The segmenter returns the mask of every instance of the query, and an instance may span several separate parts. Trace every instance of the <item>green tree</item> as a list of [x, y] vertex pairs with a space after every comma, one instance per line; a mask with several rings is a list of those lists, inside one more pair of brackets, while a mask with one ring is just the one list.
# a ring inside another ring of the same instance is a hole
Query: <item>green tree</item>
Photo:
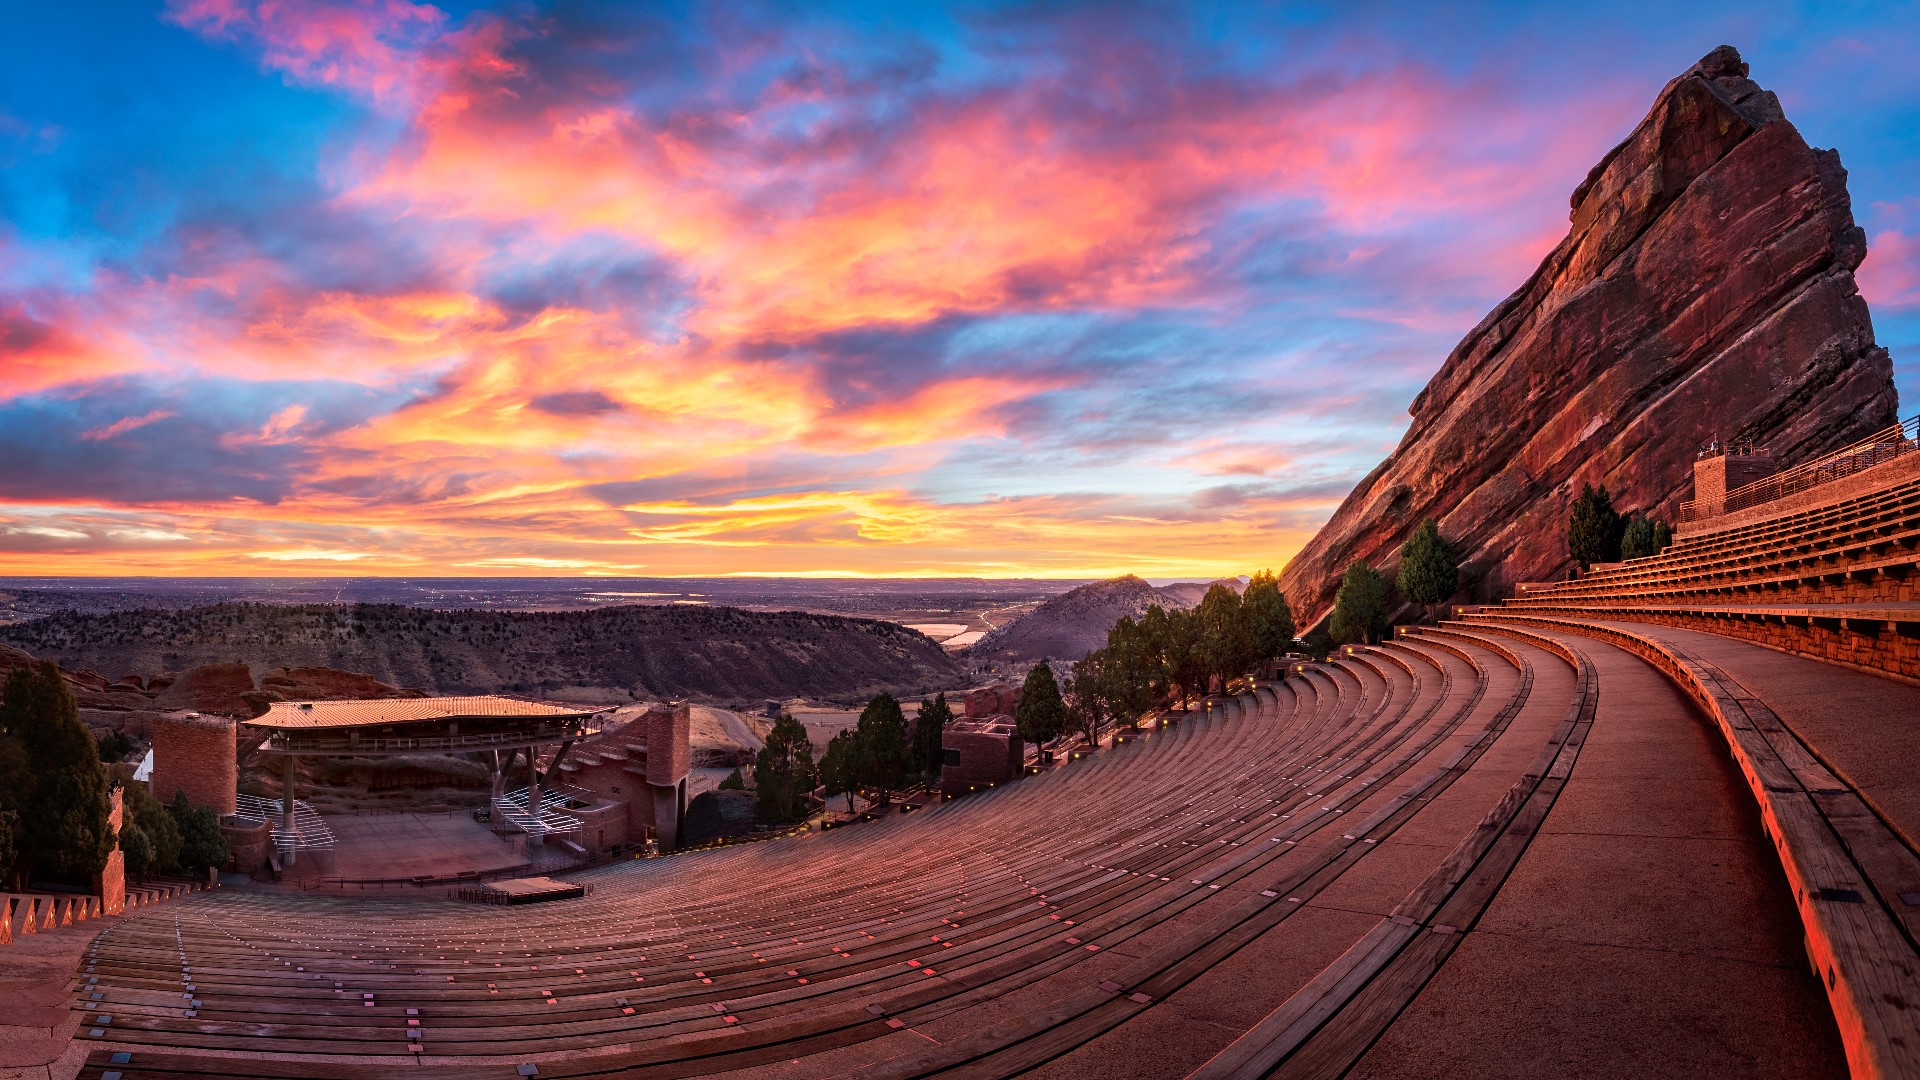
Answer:
[[180, 863], [183, 868], [203, 872], [208, 869], [224, 866], [231, 858], [227, 841], [219, 829], [218, 816], [210, 806], [191, 806], [184, 791], [177, 789], [168, 809], [179, 829], [181, 840]]
[[1237, 675], [1245, 674], [1255, 659], [1255, 647], [1251, 623], [1239, 593], [1225, 584], [1215, 583], [1208, 590], [1194, 614], [1199, 626], [1200, 649], [1207, 676], [1218, 676], [1224, 688], [1228, 680]]
[[919, 772], [930, 777], [938, 776], [943, 764], [943, 734], [945, 727], [955, 718], [943, 692], [931, 702], [922, 701], [917, 711], [912, 733], [913, 755]]
[[1050, 742], [1069, 728], [1070, 718], [1053, 671], [1047, 663], [1042, 662], [1030, 669], [1025, 678], [1015, 717], [1017, 730], [1022, 739], [1037, 746]]
[[1444, 603], [1459, 590], [1459, 572], [1457, 558], [1452, 545], [1440, 534], [1435, 518], [1427, 517], [1401, 547], [1398, 575], [1398, 586], [1403, 597], [1410, 602], [1427, 607], [1429, 617], [1434, 617], [1433, 607]]
[[1377, 642], [1389, 630], [1388, 613], [1389, 594], [1386, 581], [1378, 572], [1363, 562], [1355, 562], [1348, 569], [1337, 592], [1335, 606], [1328, 627], [1332, 640], [1339, 644]]
[[1619, 561], [1621, 552], [1621, 539], [1625, 524], [1613, 507], [1611, 497], [1604, 485], [1597, 489], [1583, 484], [1583, 490], [1570, 511], [1568, 529], [1569, 552], [1583, 571], [1598, 563]]
[[789, 714], [783, 713], [776, 719], [756, 760], [756, 788], [763, 810], [772, 818], [781, 822], [805, 816], [808, 795], [819, 783], [809, 738], [804, 727]]
[[744, 778], [740, 769], [736, 766], [727, 776], [723, 778], [717, 786], [718, 790], [745, 790]]
[[1200, 620], [1195, 612], [1175, 610], [1166, 614], [1166, 628], [1162, 654], [1167, 682], [1178, 691], [1176, 696], [1179, 707], [1184, 710], [1192, 697], [1205, 695], [1208, 666], [1202, 644]]
[[821, 761], [820, 771], [827, 797], [846, 794], [850, 815], [854, 810], [854, 794], [859, 785], [859, 778], [864, 770], [857, 735], [851, 730], [843, 730], [830, 741]]
[[129, 753], [132, 747], [131, 740], [123, 733], [117, 730], [113, 730], [102, 736], [97, 742], [98, 754], [103, 763], [119, 762]]
[[26, 884], [19, 858], [22, 825], [19, 812], [31, 790], [33, 778], [24, 747], [17, 736], [0, 731], [0, 850], [6, 857], [0, 861], [0, 889], [24, 890]]
[[129, 876], [136, 878], [143, 877], [153, 866], [154, 846], [139, 825], [130, 822], [123, 825], [119, 834], [119, 846], [124, 855], [124, 869]]
[[860, 747], [860, 761], [864, 768], [861, 779], [864, 784], [879, 791], [881, 806], [887, 805], [908, 764], [910, 753], [905, 716], [898, 701], [891, 694], [883, 692], [871, 699], [859, 718], [855, 731]]
[[104, 866], [116, 843], [110, 820], [109, 781], [94, 740], [78, 718], [75, 702], [52, 661], [12, 669], [0, 701], [0, 736], [15, 739], [24, 773], [1, 799], [19, 815], [15, 874], [22, 880], [44, 873], [73, 881], [87, 881]]
[[860, 737], [848, 728], [828, 741], [828, 750], [820, 759], [820, 780], [825, 784], [828, 797], [847, 796], [847, 813], [852, 813], [852, 797], [860, 788], [860, 776], [866, 772], [866, 763], [860, 760]]
[[1664, 521], [1656, 521], [1654, 525], [1653, 549], [1656, 554], [1665, 550], [1672, 542], [1673, 538], [1671, 525]]
[[0, 807], [0, 886], [12, 882], [16, 858], [15, 836], [18, 825], [18, 814], [10, 808]]
[[1094, 650], [1072, 665], [1070, 677], [1064, 695], [1071, 721], [1090, 747], [1097, 745], [1099, 734], [1113, 716], [1109, 691], [1113, 680], [1106, 669], [1111, 660], [1106, 650]]
[[1109, 630], [1107, 646], [1102, 651], [1102, 673], [1109, 710], [1115, 718], [1133, 727], [1140, 717], [1161, 698], [1157, 663], [1146, 640], [1144, 626], [1128, 617], [1123, 617]]
[[1303, 640], [1303, 646], [1308, 656], [1316, 660], [1326, 661], [1336, 645], [1333, 637], [1325, 626], [1314, 628]]
[[168, 806], [152, 797], [146, 783], [132, 782], [123, 786], [123, 820], [137, 825], [144, 834], [152, 848], [151, 869], [156, 872], [171, 872], [180, 869], [182, 839], [179, 827]]
[[1636, 514], [1628, 518], [1623, 528], [1620, 549], [1621, 559], [1630, 560], [1646, 557], [1655, 553], [1655, 527], [1653, 522], [1646, 518]]
[[1271, 571], [1263, 570], [1252, 576], [1242, 600], [1250, 625], [1256, 661], [1282, 656], [1292, 649], [1297, 630], [1288, 601], [1279, 588], [1277, 578]]

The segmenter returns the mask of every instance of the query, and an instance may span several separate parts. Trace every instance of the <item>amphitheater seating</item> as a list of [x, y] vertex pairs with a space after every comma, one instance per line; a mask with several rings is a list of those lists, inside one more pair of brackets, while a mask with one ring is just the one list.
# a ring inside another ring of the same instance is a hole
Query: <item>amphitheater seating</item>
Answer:
[[[89, 1075], [384, 1076], [401, 1059], [425, 1076], [703, 1074], [912, 1076], [948, 1071], [1003, 1075], [1103, 1052], [1103, 1038], [1204, 979], [1233, 952], [1289, 928], [1327, 890], [1364, 890], [1368, 855], [1410, 823], [1467, 847], [1431, 849], [1428, 917], [1471, 921], [1501, 880], [1485, 860], [1519, 859], [1527, 820], [1543, 777], [1525, 761], [1567, 754], [1569, 724], [1580, 724], [1575, 665], [1475, 631], [1367, 649], [1185, 715], [1169, 714], [1141, 738], [982, 795], [828, 834], [618, 865], [581, 875], [595, 887], [585, 899], [502, 911], [441, 902], [222, 892], [121, 922], [99, 936], [79, 974]], [[1315, 1051], [1356, 1057], [1371, 1041], [1348, 1032]], [[1194, 1069], [1232, 1039], [1221, 1029], [1184, 1059]], [[1277, 1007], [1298, 987], [1258, 985], [1246, 993]], [[1382, 912], [1406, 899], [1403, 888], [1375, 889]], [[1488, 814], [1503, 813], [1513, 829], [1483, 829]], [[1553, 665], [1544, 697], [1536, 668]]]
[[1920, 478], [1900, 478], [1866, 492], [1854, 487], [1825, 504], [1715, 529], [1710, 522], [1683, 536], [1660, 555], [1596, 567], [1585, 577], [1574, 581], [1526, 584], [1501, 610], [1563, 616], [1605, 613], [1610, 617], [1736, 637], [1772, 648], [1901, 678], [1920, 679], [1920, 513]]
[[[577, 875], [594, 887], [584, 899], [502, 910], [435, 901], [224, 891], [140, 914], [109, 927], [89, 948], [76, 979], [88, 1076], [387, 1076], [399, 1061], [421, 1076], [740, 1075], [744, 1076], [1137, 1075], [1143, 1040], [1159, 1073], [1337, 1075], [1384, 1047], [1383, 1030], [1438, 990], [1437, 976], [1516, 871], [1571, 778], [1595, 719], [1597, 678], [1581, 647], [1544, 630], [1453, 626], [1349, 654], [1185, 714], [1164, 714], [1140, 736], [987, 793], [829, 833], [617, 865]], [[1193, 1010], [1231, 1011], [1234, 1022], [1190, 1023]], [[1261, 957], [1315, 958], [1283, 974]], [[1786, 1017], [1774, 1026], [1813, 1045]]]
[[[499, 910], [449, 902], [231, 891], [199, 895], [112, 924], [89, 947], [76, 980], [88, 1077], [387, 1076], [401, 1062], [418, 1076], [667, 1076], [1339, 1075], [1421, 1072], [1441, 1060], [1481, 1073], [1490, 1053], [1547, 1055], [1589, 1036], [1578, 1067], [1602, 1075], [1920, 1073], [1920, 1025], [1903, 1003], [1920, 1000], [1920, 789], [1908, 804], [1860, 777], [1896, 725], [1831, 744], [1727, 650], [1762, 644], [1901, 675], [1920, 626], [1909, 571], [1920, 562], [1920, 480], [1687, 535], [1658, 557], [1600, 568], [1580, 581], [1529, 586], [1515, 601], [1171, 714], [1093, 754], [976, 796], [831, 832], [616, 865], [576, 875], [593, 888], [583, 899]], [[1604, 943], [1640, 960], [1572, 960], [1580, 993], [1545, 979], [1515, 930], [1566, 918], [1624, 939], [1564, 944], [1567, 958]], [[1512, 988], [1532, 1026], [1491, 1039], [1467, 1038], [1457, 1020], [1486, 1011], [1488, 986]], [[1662, 919], [1741, 929], [1703, 960], [1648, 940]], [[1715, 859], [1640, 857], [1648, 805], [1676, 840], [1715, 846]], [[1734, 1013], [1748, 1018], [1737, 1038], [1696, 1038]], [[1713, 989], [1646, 973], [1684, 962]], [[1638, 765], [1644, 746], [1691, 758]], [[1477, 933], [1487, 923], [1507, 928], [1498, 947]], [[1694, 1040], [1660, 1047], [1662, 1024]], [[1607, 858], [1566, 856], [1599, 841]]]

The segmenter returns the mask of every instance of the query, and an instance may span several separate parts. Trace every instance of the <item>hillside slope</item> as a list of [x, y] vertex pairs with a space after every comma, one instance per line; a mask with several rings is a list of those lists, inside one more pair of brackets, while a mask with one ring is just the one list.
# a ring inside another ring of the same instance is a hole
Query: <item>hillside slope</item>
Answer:
[[[1122, 616], [1140, 617], [1152, 604], [1171, 609], [1194, 607], [1207, 590], [1207, 584], [1180, 583], [1159, 589], [1133, 574], [1088, 584], [1048, 600], [1033, 611], [986, 634], [968, 650], [968, 656], [977, 660], [1000, 660], [1079, 659], [1092, 650], [1105, 645], [1108, 631]], [[1241, 590], [1243, 582], [1229, 579], [1223, 582]]]
[[1411, 405], [1412, 423], [1395, 452], [1363, 480], [1282, 573], [1282, 586], [1304, 628], [1329, 611], [1340, 572], [1357, 559], [1392, 572], [1400, 545], [1425, 516], [1435, 516], [1462, 556], [1464, 598], [1481, 601], [1505, 595], [1515, 582], [1556, 578], [1566, 571], [1565, 516], [1583, 483], [1605, 484], [1623, 511], [1647, 511], [1671, 520], [1690, 493], [1695, 452], [1711, 440], [1759, 443], [1789, 465], [1864, 437], [1897, 419], [1891, 359], [1877, 343], [1853, 274], [1866, 253], [1836, 152], [1811, 149], [1732, 48], [1723, 46], [1665, 87], [1639, 126], [1573, 192], [1571, 229], [1530, 278], [1469, 333]]
[[295, 605], [222, 604], [181, 611], [150, 610], [88, 615], [58, 615], [0, 628], [0, 639], [70, 667], [141, 675], [235, 661], [255, 668], [329, 668], [362, 673], [386, 683], [438, 693], [514, 692], [536, 694], [595, 688], [653, 698], [687, 697], [740, 702], [794, 696], [855, 699], [886, 689], [910, 692], [956, 684], [961, 668], [929, 638], [894, 623], [792, 612], [760, 613], [722, 607], [633, 605], [565, 612], [438, 611], [394, 605]]

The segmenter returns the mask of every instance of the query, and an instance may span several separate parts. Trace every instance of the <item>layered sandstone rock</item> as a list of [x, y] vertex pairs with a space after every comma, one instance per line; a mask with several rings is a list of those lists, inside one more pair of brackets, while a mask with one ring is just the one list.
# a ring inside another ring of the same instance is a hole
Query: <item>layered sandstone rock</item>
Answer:
[[1554, 578], [1566, 572], [1565, 514], [1584, 483], [1607, 485], [1618, 508], [1673, 519], [1690, 492], [1692, 460], [1706, 442], [1753, 440], [1789, 466], [1867, 435], [1897, 420], [1891, 359], [1874, 340], [1868, 311], [1852, 276], [1866, 254], [1864, 232], [1855, 225], [1837, 152], [1811, 149], [1731, 47], [1722, 46], [1665, 87], [1639, 127], [1596, 166], [1572, 195], [1572, 229], [1529, 279], [1467, 335], [1411, 406], [1412, 424], [1394, 453], [1362, 481], [1283, 573], [1282, 586], [1305, 626], [1328, 612], [1340, 572], [1357, 559], [1391, 571], [1400, 545], [1424, 516], [1434, 516], [1463, 557], [1463, 600], [1505, 596], [1516, 582]]

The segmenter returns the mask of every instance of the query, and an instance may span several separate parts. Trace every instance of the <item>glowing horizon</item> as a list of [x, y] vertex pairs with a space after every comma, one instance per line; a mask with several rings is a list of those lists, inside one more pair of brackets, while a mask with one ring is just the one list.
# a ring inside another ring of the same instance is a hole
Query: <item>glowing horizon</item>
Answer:
[[1838, 145], [1872, 253], [1859, 278], [1905, 391], [1920, 335], [1919, 77], [1901, 60], [1920, 39], [1920, 15], [1896, 5], [1829, 16], [1728, 4], [1715, 10], [1579, 12], [1496, 5], [1466, 16], [1410, 6], [837, 6], [811, 14], [742, 4], [645, 13], [623, 5], [424, 4], [403, 0], [180, 0], [112, 20], [52, 10], [16, 13], [0, 67], [0, 577], [904, 577], [1209, 579], [1280, 568], [1405, 430], [1405, 407], [1459, 338], [1566, 233], [1566, 195], [1641, 116], [1663, 83], [1723, 40], [1737, 45], [1814, 144]]

